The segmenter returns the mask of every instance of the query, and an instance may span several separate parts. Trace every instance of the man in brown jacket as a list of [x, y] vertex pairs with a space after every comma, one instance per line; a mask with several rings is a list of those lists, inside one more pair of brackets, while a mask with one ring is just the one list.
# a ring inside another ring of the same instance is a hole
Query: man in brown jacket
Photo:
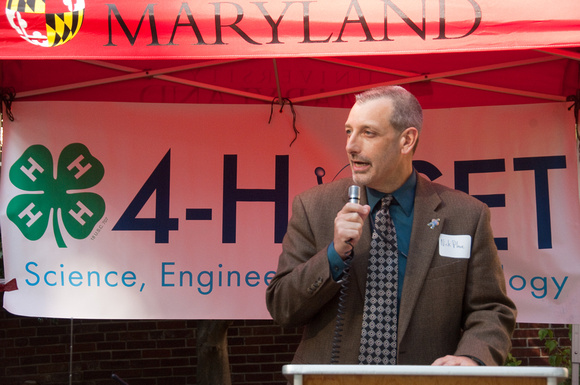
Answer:
[[[416, 173], [412, 161], [422, 125], [422, 111], [417, 99], [401, 87], [382, 87], [359, 94], [345, 125], [347, 153], [353, 177], [314, 187], [296, 197], [277, 271], [266, 293], [267, 306], [274, 320], [284, 326], [304, 326], [303, 337], [292, 362], [296, 364], [359, 364], [367, 271], [374, 220], [382, 195], [393, 194], [396, 202], [389, 209], [395, 226], [398, 246], [398, 300], [394, 305], [397, 309], [396, 363], [403, 365], [503, 365], [510, 348], [516, 313], [515, 305], [506, 295], [505, 281], [492, 234], [489, 208], [473, 197], [429, 181]], [[351, 184], [361, 185], [360, 204], [348, 202], [348, 189]], [[341, 300], [341, 287], [345, 291]]]

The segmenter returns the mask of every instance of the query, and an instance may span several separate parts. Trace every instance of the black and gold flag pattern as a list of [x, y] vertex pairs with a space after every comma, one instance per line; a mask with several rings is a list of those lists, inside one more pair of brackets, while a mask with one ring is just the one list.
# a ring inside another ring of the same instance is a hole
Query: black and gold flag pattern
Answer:
[[[34, 20], [34, 23], [27, 25], [35, 25], [35, 30], [34, 34], [30, 31], [25, 32], [25, 39], [30, 41], [29, 39], [35, 40], [38, 36], [42, 36], [46, 35], [45, 39], [41, 45], [47, 47], [54, 47], [65, 43], [73, 38], [80, 30], [84, 16], [84, 8], [79, 10], [71, 11], [70, 8], [55, 4], [49, 5], [49, 11], [47, 14], [47, 6], [46, 2], [60, 2], [63, 0], [6, 0], [6, 10], [19, 14], [19, 18], [27, 22]], [[49, 12], [55, 6], [65, 12]], [[45, 31], [41, 31], [43, 19], [44, 19]], [[23, 31], [26, 29], [24, 25]], [[74, 7], [78, 6], [75, 3]]]
[[32, 13], [45, 13], [45, 0], [8, 0], [6, 8], [13, 11], [17, 12]]
[[47, 34], [48, 40], [48, 45], [52, 47], [63, 44], [73, 38], [80, 29], [84, 14], [84, 10], [54, 14], [47, 14], [46, 17]]

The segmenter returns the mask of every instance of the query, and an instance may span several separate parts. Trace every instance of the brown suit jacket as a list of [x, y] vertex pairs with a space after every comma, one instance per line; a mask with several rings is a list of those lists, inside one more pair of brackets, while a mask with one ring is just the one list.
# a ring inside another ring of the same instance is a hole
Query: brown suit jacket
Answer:
[[[505, 280], [492, 236], [489, 208], [478, 200], [466, 194], [429, 181], [419, 175], [417, 182], [412, 233], [400, 308], [398, 328], [398, 365], [430, 365], [435, 359], [448, 355], [467, 355], [476, 357], [488, 365], [502, 365], [511, 347], [511, 336], [515, 323], [516, 307], [506, 294]], [[284, 326], [304, 326], [303, 338], [292, 361], [296, 364], [329, 364], [330, 360], [341, 285], [332, 279], [326, 250], [333, 239], [334, 219], [346, 202], [348, 186], [353, 183], [349, 177], [335, 182], [315, 187], [297, 196], [293, 201], [292, 214], [284, 241], [276, 275], [267, 289], [266, 298], [267, 306], [274, 320]], [[367, 219], [360, 242], [355, 246], [345, 304], [344, 329], [340, 341], [339, 364], [357, 364], [363, 311], [367, 264], [371, 235], [371, 226]], [[457, 235], [469, 235], [473, 238], [470, 259], [441, 257], [438, 246], [440, 234]], [[367, 204], [366, 190], [361, 188], [361, 204]], [[427, 225], [435, 218], [441, 222], [432, 229]]]

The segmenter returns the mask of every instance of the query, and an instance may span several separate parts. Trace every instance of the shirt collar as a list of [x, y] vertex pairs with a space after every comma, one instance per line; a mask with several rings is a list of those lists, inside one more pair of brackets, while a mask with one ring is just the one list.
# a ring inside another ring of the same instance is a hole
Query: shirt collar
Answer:
[[[417, 182], [416, 172], [414, 170], [411, 175], [403, 185], [392, 194], [407, 216], [411, 214], [413, 210], [415, 193], [415, 189]], [[366, 187], [368, 202], [373, 211], [377, 204], [385, 194], [371, 188]]]

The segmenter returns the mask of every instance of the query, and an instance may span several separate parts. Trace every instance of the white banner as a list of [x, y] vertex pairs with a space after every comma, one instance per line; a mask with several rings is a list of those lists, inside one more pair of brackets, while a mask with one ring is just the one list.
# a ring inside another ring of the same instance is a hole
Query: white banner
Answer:
[[[281, 114], [276, 107], [270, 124], [270, 105], [188, 105], [66, 102], [23, 102], [14, 104], [15, 122], [6, 122], [0, 198], [1, 221], [6, 279], [17, 281], [18, 290], [5, 293], [4, 306], [9, 311], [19, 315], [68, 318], [173, 319], [269, 319], [263, 294], [275, 272], [293, 196], [309, 187], [349, 175], [345, 150], [344, 122], [349, 110], [296, 106], [298, 137], [293, 144], [292, 115], [287, 106]], [[578, 259], [580, 224], [573, 116], [562, 103], [534, 105], [425, 110], [425, 125], [416, 158], [416, 169], [440, 183], [466, 191], [490, 204], [494, 231], [504, 268], [509, 294], [518, 304], [520, 322], [580, 323], [580, 312], [575, 299], [580, 293], [580, 265]]]

